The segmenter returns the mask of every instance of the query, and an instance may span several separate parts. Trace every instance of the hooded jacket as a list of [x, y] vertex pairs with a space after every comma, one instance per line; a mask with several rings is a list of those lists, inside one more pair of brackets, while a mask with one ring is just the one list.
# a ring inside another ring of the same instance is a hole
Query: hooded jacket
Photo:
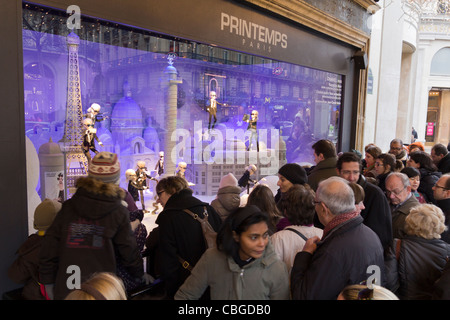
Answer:
[[31, 234], [28, 238], [20, 247], [17, 252], [17, 258], [8, 270], [8, 277], [17, 283], [24, 284], [24, 287], [22, 291], [22, 296], [27, 300], [45, 300], [44, 296], [41, 294], [40, 289], [38, 271], [39, 255], [41, 247], [43, 236], [39, 236], [38, 234]]
[[229, 215], [232, 212], [238, 208], [240, 204], [240, 198], [241, 188], [234, 186], [226, 186], [219, 189], [217, 195], [216, 199], [211, 202], [211, 205], [216, 211], [223, 222]]
[[116, 273], [116, 255], [118, 255], [128, 272], [138, 278], [143, 277], [143, 262], [133, 233], [131, 229], [129, 212], [122, 203], [125, 194], [124, 190], [117, 185], [102, 182], [96, 179], [87, 177], [77, 179], [77, 190], [71, 199], [64, 202], [61, 210], [46, 233], [43, 240], [40, 257], [40, 279], [43, 284], [55, 284], [54, 291], [54, 299], [64, 299], [69, 292], [67, 283], [73, 282], [74, 271], [67, 268], [71, 266], [78, 266], [82, 282], [96, 272], [107, 272]]
[[198, 300], [209, 285], [212, 300], [289, 300], [289, 281], [288, 274], [285, 263], [278, 258], [270, 242], [269, 242], [261, 258], [256, 259], [240, 268], [231, 256], [229, 256], [215, 248], [208, 249], [199, 261], [193, 270], [191, 275], [180, 288], [176, 294], [175, 300]]
[[196, 264], [206, 249], [203, 233], [200, 223], [183, 210], [188, 209], [199, 215], [200, 218], [204, 218], [204, 206], [208, 211], [208, 220], [215, 231], [219, 230], [221, 223], [221, 219], [212, 207], [208, 204], [192, 196], [192, 189], [185, 189], [170, 196], [165, 205], [164, 209], [158, 216], [155, 223], [158, 224], [158, 254], [160, 257], [159, 266], [162, 278], [165, 283], [167, 298], [172, 298], [175, 293], [189, 275], [189, 271], [183, 268], [181, 263], [178, 257], [188, 262], [192, 267]]

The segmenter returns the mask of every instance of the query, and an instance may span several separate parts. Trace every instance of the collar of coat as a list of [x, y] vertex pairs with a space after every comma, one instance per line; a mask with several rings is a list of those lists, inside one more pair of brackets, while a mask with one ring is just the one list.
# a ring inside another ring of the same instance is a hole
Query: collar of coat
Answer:
[[253, 266], [258, 265], [258, 264], [264, 267], [267, 267], [274, 263], [274, 262], [278, 260], [278, 259], [272, 245], [270, 239], [263, 254], [260, 258], [256, 259], [245, 265], [241, 268], [234, 260], [232, 256], [227, 256], [228, 265], [231, 272], [243, 272], [243, 270], [250, 268]]
[[124, 199], [126, 195], [125, 190], [118, 185], [111, 183], [106, 183], [100, 180], [90, 177], [80, 177], [76, 182], [76, 188], [82, 188], [89, 193], [106, 196], [107, 197]]

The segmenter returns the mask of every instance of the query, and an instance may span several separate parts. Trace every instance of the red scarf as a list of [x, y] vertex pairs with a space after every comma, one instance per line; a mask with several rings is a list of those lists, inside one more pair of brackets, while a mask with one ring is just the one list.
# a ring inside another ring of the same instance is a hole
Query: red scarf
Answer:
[[334, 217], [325, 227], [323, 231], [323, 234], [322, 239], [324, 239], [327, 234], [334, 228], [339, 225], [359, 215], [359, 211], [355, 211], [351, 212], [340, 214]]

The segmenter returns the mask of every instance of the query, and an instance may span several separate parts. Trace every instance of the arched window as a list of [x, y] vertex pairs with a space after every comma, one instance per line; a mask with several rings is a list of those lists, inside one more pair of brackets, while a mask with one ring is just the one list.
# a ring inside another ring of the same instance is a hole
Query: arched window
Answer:
[[450, 76], [450, 47], [446, 47], [441, 49], [433, 56], [433, 58], [431, 64], [430, 75]]
[[134, 154], [140, 154], [141, 152], [141, 145], [138, 141], [136, 144], [135, 142], [134, 149]]

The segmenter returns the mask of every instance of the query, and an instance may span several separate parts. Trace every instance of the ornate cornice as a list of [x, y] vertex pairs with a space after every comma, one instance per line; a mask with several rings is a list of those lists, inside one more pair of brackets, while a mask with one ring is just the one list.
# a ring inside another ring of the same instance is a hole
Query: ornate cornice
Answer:
[[[244, 2], [250, 3], [256, 6], [282, 16], [334, 38], [359, 48], [365, 48], [370, 35], [363, 31], [337, 18], [332, 15], [317, 8], [303, 0], [241, 0]], [[380, 8], [373, 0], [354, 0], [353, 1], [372, 14]]]

